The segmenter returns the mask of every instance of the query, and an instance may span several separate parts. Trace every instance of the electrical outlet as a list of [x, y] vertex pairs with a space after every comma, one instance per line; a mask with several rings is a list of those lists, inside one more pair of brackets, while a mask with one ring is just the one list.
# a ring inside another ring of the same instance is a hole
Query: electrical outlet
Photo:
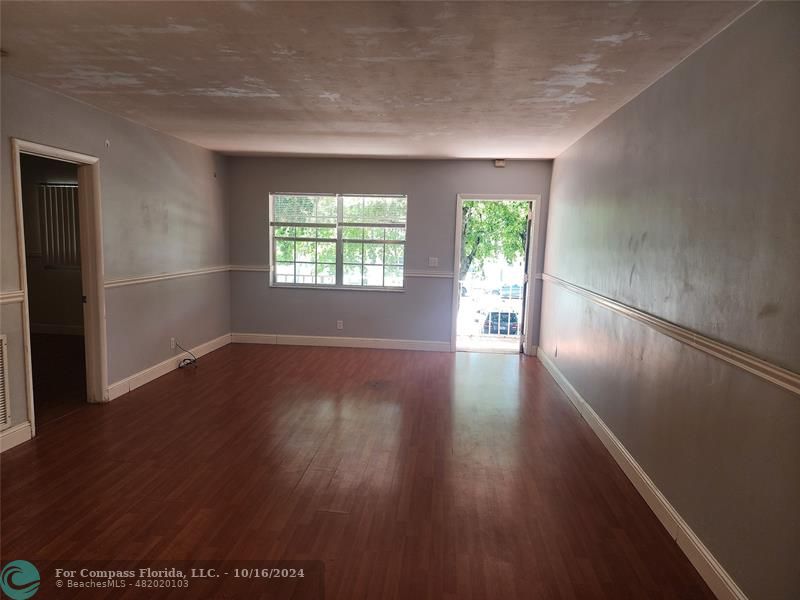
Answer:
[[170, 347], [173, 351], [176, 347], [176, 339], [173, 337], [171, 337], [170, 340]]
[[336, 324], [337, 330], [343, 330], [343, 320], [337, 320]]
[[431, 267], [438, 267], [439, 265], [439, 258], [437, 257], [429, 257], [428, 260], [428, 266]]

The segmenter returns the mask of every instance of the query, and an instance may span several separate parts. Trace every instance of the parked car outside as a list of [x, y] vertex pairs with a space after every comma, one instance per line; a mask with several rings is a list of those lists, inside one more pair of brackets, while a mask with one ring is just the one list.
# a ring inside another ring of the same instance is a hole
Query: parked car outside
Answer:
[[482, 330], [484, 334], [501, 335], [518, 335], [518, 314], [513, 311], [489, 311], [486, 315], [483, 325]]

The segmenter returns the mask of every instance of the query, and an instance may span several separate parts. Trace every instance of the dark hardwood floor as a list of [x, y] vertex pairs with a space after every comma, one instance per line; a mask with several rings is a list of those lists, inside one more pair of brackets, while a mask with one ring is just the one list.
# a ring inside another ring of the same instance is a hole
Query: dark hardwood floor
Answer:
[[441, 599], [702, 599], [714, 597], [601, 444], [536, 359], [511, 355], [436, 353], [233, 344], [200, 359], [199, 369], [175, 371], [107, 405], [87, 405], [51, 423], [35, 440], [2, 454], [2, 559], [172, 559], [318, 559], [326, 561], [326, 599], [386, 598]]
[[31, 334], [31, 351], [36, 421], [37, 427], [41, 432], [49, 427], [50, 423], [84, 406], [86, 402], [86, 386], [84, 336], [78, 335]]

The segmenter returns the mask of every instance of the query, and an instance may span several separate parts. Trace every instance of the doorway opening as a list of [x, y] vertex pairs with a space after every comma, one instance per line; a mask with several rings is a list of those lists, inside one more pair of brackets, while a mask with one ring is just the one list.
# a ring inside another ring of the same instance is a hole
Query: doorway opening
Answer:
[[40, 427], [82, 406], [87, 400], [81, 269], [78, 193], [78, 165], [33, 155], [21, 154], [20, 162], [29, 318], [32, 379], [35, 416]]
[[22, 309], [28, 419], [32, 435], [36, 434], [36, 424], [48, 424], [79, 408], [85, 403], [107, 401], [106, 329], [98, 158], [18, 139], [12, 139], [20, 286], [22, 293]]
[[517, 353], [523, 351], [524, 330], [528, 281], [529, 251], [532, 227], [534, 199], [526, 197], [497, 197], [459, 196], [458, 220], [454, 301], [455, 350], [462, 351]]

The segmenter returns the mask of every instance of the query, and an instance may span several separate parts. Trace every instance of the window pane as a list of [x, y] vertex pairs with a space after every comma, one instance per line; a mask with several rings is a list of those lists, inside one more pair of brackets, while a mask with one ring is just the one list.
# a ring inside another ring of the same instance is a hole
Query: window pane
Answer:
[[296, 277], [297, 283], [310, 284], [315, 284], [315, 264], [296, 263]]
[[317, 228], [309, 227], [296, 227], [296, 237], [316, 237], [316, 232]]
[[364, 227], [343, 227], [343, 239], [363, 239], [364, 235]]
[[331, 218], [335, 220], [337, 216], [337, 201], [336, 197], [328, 196], [318, 197], [317, 206], [317, 213], [320, 218]]
[[[336, 223], [336, 212], [335, 208], [336, 196], [300, 195], [274, 195], [274, 214], [272, 219], [274, 222], [293, 223]], [[334, 209], [330, 210], [332, 205]]]
[[296, 261], [301, 262], [310, 262], [312, 263], [316, 261], [316, 242], [296, 242]]
[[317, 263], [336, 263], [336, 244], [333, 242], [330, 243], [326, 242], [319, 242], [317, 245]]
[[294, 261], [294, 242], [285, 240], [276, 240], [275, 244], [276, 246], [276, 261], [283, 262], [290, 262]]
[[395, 227], [390, 228], [386, 228], [386, 233], [385, 240], [397, 240], [401, 241], [405, 240], [405, 228]]
[[394, 267], [386, 266], [384, 269], [384, 286], [391, 287], [403, 287], [403, 271], [402, 267]]
[[364, 266], [364, 277], [365, 285], [378, 287], [383, 286], [383, 267], [378, 265], [379, 266]]
[[274, 221], [285, 222], [307, 222], [313, 219], [315, 208], [315, 198], [312, 196], [298, 196], [276, 195], [274, 198]]
[[390, 265], [404, 265], [404, 252], [405, 246], [401, 244], [385, 244], [385, 264]]
[[275, 227], [274, 232], [275, 237], [295, 237], [295, 233], [296, 227]]
[[315, 238], [326, 238], [330, 239], [335, 238], [335, 228], [321, 227], [296, 227], [296, 237]]
[[362, 250], [363, 244], [359, 243], [345, 242], [343, 245], [343, 263], [360, 264], [363, 262], [362, 255]]
[[276, 282], [283, 283], [294, 283], [294, 263], [276, 263]]
[[362, 267], [359, 265], [344, 265], [343, 270], [343, 285], [349, 285], [358, 286], [362, 285]]
[[319, 264], [316, 266], [317, 278], [317, 284], [324, 285], [334, 285], [336, 282], [336, 269], [335, 265], [325, 264]]
[[365, 214], [376, 222], [402, 223], [406, 223], [407, 201], [406, 197], [384, 197], [382, 198], [372, 198], [365, 200]]
[[358, 223], [406, 223], [407, 200], [405, 196], [386, 196], [382, 197], [370, 196], [343, 196], [343, 216], [345, 222]]
[[363, 198], [359, 197], [343, 197], [343, 220], [346, 222], [353, 222], [355, 223], [364, 222], [363, 215], [364, 215]]
[[316, 227], [315, 237], [319, 238], [332, 239], [336, 239], [336, 229], [333, 227]]
[[[335, 239], [336, 235], [336, 231], [334, 227], [299, 227], [295, 228], [287, 228], [290, 229], [295, 229], [295, 234], [291, 237], [312, 238], [316, 238]], [[275, 228], [278, 229], [286, 229], [284, 228]]]
[[371, 227], [369, 228], [364, 228], [365, 236], [364, 234], [365, 239], [380, 240], [384, 240], [384, 228], [377, 228]]
[[384, 244], [364, 244], [364, 264], [383, 264], [383, 252]]

